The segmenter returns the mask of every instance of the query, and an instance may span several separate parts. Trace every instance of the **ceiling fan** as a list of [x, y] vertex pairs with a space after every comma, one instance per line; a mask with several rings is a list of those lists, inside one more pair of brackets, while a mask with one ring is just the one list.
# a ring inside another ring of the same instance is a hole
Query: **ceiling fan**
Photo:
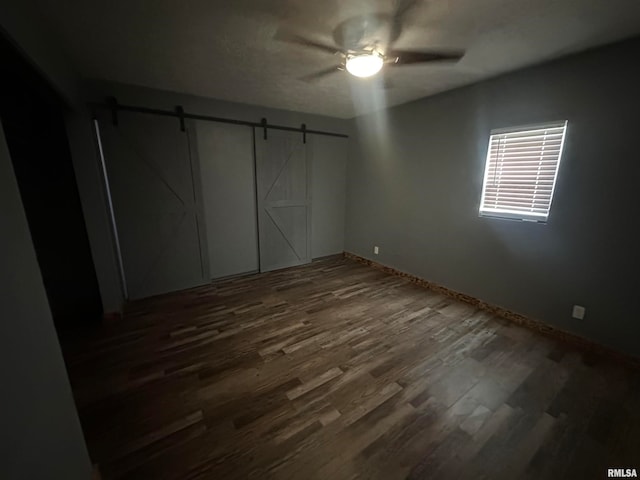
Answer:
[[381, 71], [384, 66], [394, 67], [445, 61], [459, 61], [463, 56], [465, 51], [423, 51], [394, 49], [393, 45], [400, 36], [405, 18], [410, 9], [416, 6], [419, 0], [399, 0], [392, 15], [378, 14], [362, 15], [345, 20], [337, 26], [333, 33], [334, 42], [342, 47], [321, 43], [290, 32], [281, 30], [276, 33], [276, 39], [321, 51], [339, 57], [340, 63], [301, 78], [306, 81], [313, 81], [340, 71], [346, 71], [354, 76], [362, 78], [370, 77]]

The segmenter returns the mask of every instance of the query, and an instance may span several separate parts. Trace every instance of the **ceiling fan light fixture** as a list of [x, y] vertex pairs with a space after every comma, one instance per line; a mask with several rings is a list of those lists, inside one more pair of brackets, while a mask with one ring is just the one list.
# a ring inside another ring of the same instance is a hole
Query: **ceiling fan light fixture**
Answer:
[[346, 68], [349, 73], [357, 77], [366, 78], [374, 75], [380, 71], [384, 62], [382, 56], [374, 51], [373, 53], [369, 53], [354, 55], [347, 58], [346, 63]]

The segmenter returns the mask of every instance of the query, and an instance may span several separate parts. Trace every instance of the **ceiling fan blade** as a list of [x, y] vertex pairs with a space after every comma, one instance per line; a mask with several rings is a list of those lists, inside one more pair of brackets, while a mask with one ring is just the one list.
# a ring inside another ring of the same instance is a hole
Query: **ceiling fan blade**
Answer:
[[387, 41], [386, 47], [390, 48], [400, 36], [402, 32], [406, 16], [412, 8], [413, 9], [419, 2], [419, 0], [396, 0], [396, 7], [390, 19], [389, 34]]
[[464, 51], [440, 52], [426, 52], [399, 50], [392, 50], [386, 54], [390, 66], [398, 66], [412, 64], [445, 61], [459, 61], [464, 55]]
[[340, 49], [336, 47], [311, 40], [303, 37], [292, 32], [280, 29], [276, 33], [273, 38], [279, 41], [300, 45], [322, 51], [334, 55], [332, 54], [340, 53]]
[[313, 82], [325, 77], [342, 70], [342, 65], [336, 65], [329, 68], [307, 75], [300, 78], [300, 80], [307, 82]]

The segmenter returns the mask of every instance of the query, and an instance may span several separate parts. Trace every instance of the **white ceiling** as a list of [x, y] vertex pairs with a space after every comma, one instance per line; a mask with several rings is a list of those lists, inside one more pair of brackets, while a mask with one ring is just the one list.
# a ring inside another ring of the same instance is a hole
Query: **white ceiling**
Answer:
[[382, 107], [406, 102], [477, 81], [501, 73], [628, 37], [640, 34], [640, 0], [421, 0], [408, 14], [395, 48], [418, 49], [466, 49], [466, 55], [459, 63], [406, 66], [386, 69], [386, 76], [393, 88], [383, 89], [380, 80], [360, 80], [341, 72], [312, 83], [301, 81], [301, 77], [338, 63], [331, 55], [273, 39], [279, 30], [292, 31], [324, 43], [333, 43], [333, 32], [337, 25], [350, 18], [370, 13], [391, 14], [395, 8], [394, 0], [33, 0], [60, 40], [79, 72], [84, 76], [251, 104], [346, 118]]

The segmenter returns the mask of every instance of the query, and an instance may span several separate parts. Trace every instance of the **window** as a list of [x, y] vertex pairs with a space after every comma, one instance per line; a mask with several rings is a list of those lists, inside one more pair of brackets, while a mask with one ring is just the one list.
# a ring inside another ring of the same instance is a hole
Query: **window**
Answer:
[[549, 213], [563, 147], [567, 121], [538, 125], [496, 130], [491, 131], [486, 162], [480, 209], [480, 215], [529, 221], [546, 222]]

